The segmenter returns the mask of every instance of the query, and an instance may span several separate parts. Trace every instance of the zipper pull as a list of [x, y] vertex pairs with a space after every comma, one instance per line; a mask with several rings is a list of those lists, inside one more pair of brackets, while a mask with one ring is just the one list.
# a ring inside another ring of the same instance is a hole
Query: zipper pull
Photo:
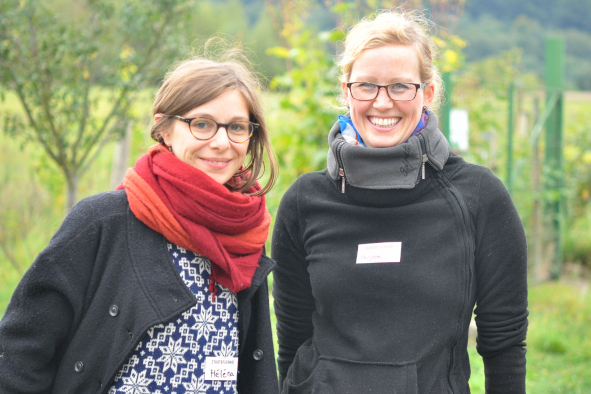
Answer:
[[339, 177], [340, 175], [342, 180], [341, 189], [341, 193], [345, 194], [345, 179], [344, 170], [341, 168], [339, 168]]
[[428, 160], [428, 158], [427, 154], [423, 154], [422, 163], [422, 167], [421, 172], [422, 170], [422, 179], [424, 180], [426, 176], [425, 164]]

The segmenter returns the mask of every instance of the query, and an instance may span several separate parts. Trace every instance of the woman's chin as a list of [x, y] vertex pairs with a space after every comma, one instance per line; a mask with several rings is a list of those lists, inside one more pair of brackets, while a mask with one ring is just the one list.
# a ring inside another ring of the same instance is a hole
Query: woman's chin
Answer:
[[400, 144], [404, 142], [401, 137], [401, 136], [396, 130], [392, 130], [392, 131], [388, 133], [384, 132], [379, 134], [373, 134], [371, 137], [364, 141], [368, 147], [375, 148], [385, 148], [395, 146]]

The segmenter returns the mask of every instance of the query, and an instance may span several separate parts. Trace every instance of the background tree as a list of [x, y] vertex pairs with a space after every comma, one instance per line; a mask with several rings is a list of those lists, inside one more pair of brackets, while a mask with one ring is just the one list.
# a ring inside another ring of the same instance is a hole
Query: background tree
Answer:
[[183, 43], [172, 32], [174, 28], [182, 28], [185, 13], [185, 1], [159, 0], [144, 2], [133, 0], [90, 0], [78, 4], [77, 18], [66, 17], [49, 8], [42, 2], [6, 0], [0, 4], [0, 83], [7, 89], [15, 92], [22, 107], [22, 113], [10, 113], [5, 116], [5, 131], [19, 138], [23, 144], [31, 142], [40, 146], [49, 159], [63, 175], [67, 185], [67, 208], [71, 208], [75, 202], [79, 179], [89, 168], [105, 144], [123, 133], [122, 121], [138, 91], [148, 83], [153, 83], [162, 76], [162, 68], [169, 65]]

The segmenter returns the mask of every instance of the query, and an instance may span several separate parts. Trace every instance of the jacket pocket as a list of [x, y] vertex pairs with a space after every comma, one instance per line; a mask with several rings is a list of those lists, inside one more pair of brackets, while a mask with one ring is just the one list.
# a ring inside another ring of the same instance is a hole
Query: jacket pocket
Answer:
[[284, 388], [283, 394], [357, 394], [361, 393], [382, 394], [418, 394], [417, 368], [415, 364], [396, 364], [363, 362], [323, 357], [321, 356], [307, 379], [299, 382], [290, 380], [289, 373]]

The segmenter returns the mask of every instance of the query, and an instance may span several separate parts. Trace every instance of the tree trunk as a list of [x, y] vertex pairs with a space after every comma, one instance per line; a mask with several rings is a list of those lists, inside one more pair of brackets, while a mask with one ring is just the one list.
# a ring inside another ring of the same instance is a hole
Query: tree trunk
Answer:
[[124, 137], [118, 141], [115, 147], [114, 154], [113, 163], [110, 180], [110, 186], [112, 190], [116, 189], [124, 178], [127, 169], [131, 143], [131, 133], [133, 126], [133, 122], [128, 120]]
[[70, 212], [76, 202], [77, 196], [78, 174], [66, 176], [67, 186], [67, 211]]

